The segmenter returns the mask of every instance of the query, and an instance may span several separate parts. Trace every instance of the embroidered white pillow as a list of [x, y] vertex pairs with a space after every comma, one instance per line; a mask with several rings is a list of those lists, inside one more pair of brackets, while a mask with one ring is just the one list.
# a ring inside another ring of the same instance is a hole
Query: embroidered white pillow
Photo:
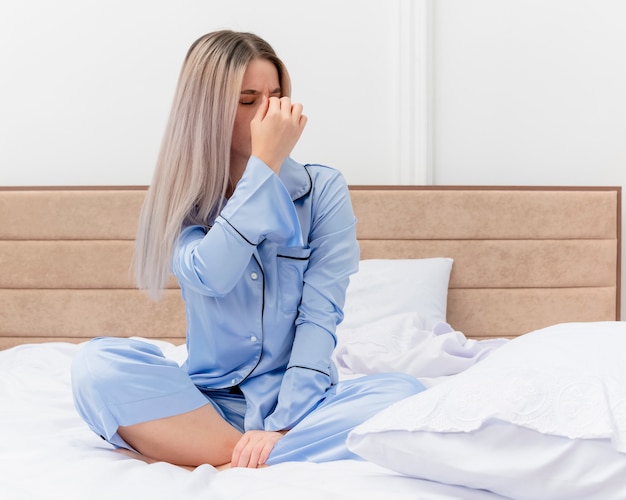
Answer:
[[517, 499], [549, 498], [553, 499], [626, 498], [626, 361], [626, 322], [596, 322], [560, 324], [530, 333], [510, 341], [467, 370], [436, 386], [404, 400], [381, 412], [353, 430], [348, 439], [349, 448], [367, 460], [411, 476], [486, 490]]

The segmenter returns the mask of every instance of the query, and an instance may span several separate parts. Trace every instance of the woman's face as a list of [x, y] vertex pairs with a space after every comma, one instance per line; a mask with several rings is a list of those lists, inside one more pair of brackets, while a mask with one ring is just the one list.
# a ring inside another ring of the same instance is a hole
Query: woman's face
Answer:
[[246, 164], [251, 154], [251, 143], [250, 122], [254, 117], [263, 95], [267, 97], [281, 97], [281, 89], [277, 70], [273, 63], [265, 59], [253, 59], [248, 65], [243, 78], [240, 96], [234, 124], [231, 147], [231, 164]]

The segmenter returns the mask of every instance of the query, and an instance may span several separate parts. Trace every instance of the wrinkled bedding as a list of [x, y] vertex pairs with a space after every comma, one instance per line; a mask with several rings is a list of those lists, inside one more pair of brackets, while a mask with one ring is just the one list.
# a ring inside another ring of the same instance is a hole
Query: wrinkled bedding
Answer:
[[[114, 452], [111, 446], [90, 431], [74, 410], [70, 388], [70, 364], [81, 344], [60, 343], [26, 344], [0, 352], [0, 498], [10, 500], [57, 499], [70, 500], [124, 498], [240, 499], [250, 496], [256, 499], [439, 499], [555, 499], [626, 498], [626, 365], [622, 359], [626, 348], [626, 322], [561, 323], [509, 339], [474, 341], [442, 322], [427, 330], [415, 313], [400, 313], [355, 328], [338, 328], [338, 344], [334, 354], [342, 379], [354, 378], [366, 374], [393, 370], [408, 373], [425, 382], [429, 389], [393, 404], [353, 430], [348, 437], [348, 447], [364, 459], [323, 463], [289, 462], [261, 469], [234, 469], [220, 472], [208, 465], [190, 471], [165, 463], [148, 464]], [[181, 363], [186, 358], [185, 346], [150, 340], [161, 348], [165, 355]]]
[[[114, 452], [111, 446], [92, 433], [77, 415], [72, 402], [69, 370], [72, 357], [82, 345], [53, 342], [41, 344], [27, 344], [0, 352], [0, 497], [7, 500], [57, 499], [70, 500], [124, 498], [183, 499], [241, 499], [252, 494], [254, 499], [369, 499], [391, 497], [395, 500], [426, 498], [476, 500], [502, 498], [492, 493], [405, 476], [367, 461], [346, 461], [317, 464], [292, 462], [257, 470], [237, 469], [219, 472], [210, 466], [202, 466], [191, 472], [166, 463], [146, 464]], [[361, 343], [353, 337], [354, 332], [340, 332], [336, 357], [343, 378], [356, 377], [364, 366], [359, 357], [377, 359], [379, 364], [370, 366], [368, 370], [386, 370], [397, 350], [405, 348], [404, 340], [399, 340], [403, 332], [411, 342], [417, 341], [414, 353], [420, 351], [422, 361], [410, 361], [407, 351], [406, 363], [399, 367], [412, 371], [432, 367], [426, 373], [435, 381], [438, 376], [465, 369], [484, 357], [489, 347], [465, 339], [462, 334], [448, 330], [438, 337], [431, 332], [419, 330], [419, 319], [401, 314], [385, 323], [374, 324], [369, 337], [387, 332], [388, 340], [376, 343]], [[181, 363], [185, 357], [185, 346], [177, 346], [161, 341], [151, 341], [158, 345], [167, 356]], [[449, 357], [448, 368], [441, 362], [433, 369], [432, 357]]]

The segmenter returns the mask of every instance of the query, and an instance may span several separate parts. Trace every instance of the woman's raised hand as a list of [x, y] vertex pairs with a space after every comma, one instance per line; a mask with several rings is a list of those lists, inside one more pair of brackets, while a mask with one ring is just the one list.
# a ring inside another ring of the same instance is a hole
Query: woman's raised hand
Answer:
[[302, 114], [302, 104], [292, 104], [290, 97], [272, 97], [268, 98], [264, 96], [250, 125], [251, 129], [251, 154], [259, 158], [278, 174], [283, 162], [291, 152], [301, 135], [308, 118]]

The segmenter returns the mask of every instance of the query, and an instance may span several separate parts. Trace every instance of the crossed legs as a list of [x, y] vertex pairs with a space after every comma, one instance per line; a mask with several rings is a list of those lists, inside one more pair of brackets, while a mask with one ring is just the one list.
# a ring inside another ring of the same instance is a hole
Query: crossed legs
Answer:
[[[227, 421], [216, 403], [206, 397], [192, 382], [186, 372], [173, 361], [165, 358], [159, 348], [149, 343], [132, 339], [100, 338], [87, 343], [77, 354], [72, 366], [72, 382], [74, 399], [77, 410], [93, 431], [118, 448], [133, 448], [147, 461], [166, 461], [177, 465], [194, 467], [203, 464], [222, 466], [230, 462], [234, 448], [243, 433]], [[238, 408], [246, 409], [243, 398], [228, 411], [239, 412]]]
[[122, 439], [150, 461], [163, 461], [182, 466], [194, 467], [204, 464], [220, 466], [230, 463], [233, 450], [242, 434], [225, 420], [211, 405], [207, 404], [195, 410], [178, 415], [158, 419], [127, 426], [120, 426], [117, 431]]

